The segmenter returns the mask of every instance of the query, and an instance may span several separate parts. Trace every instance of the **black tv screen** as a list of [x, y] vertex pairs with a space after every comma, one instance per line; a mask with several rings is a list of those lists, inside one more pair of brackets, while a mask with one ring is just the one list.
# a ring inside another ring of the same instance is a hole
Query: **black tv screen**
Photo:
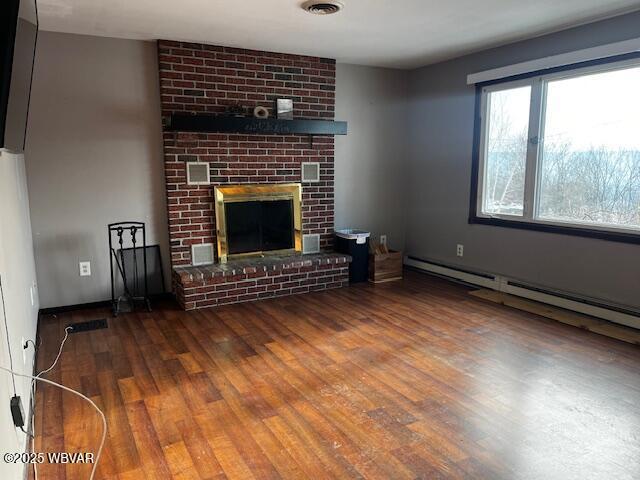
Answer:
[[0, 147], [16, 152], [23, 152], [25, 144], [27, 120], [38, 26], [36, 0], [0, 0]]

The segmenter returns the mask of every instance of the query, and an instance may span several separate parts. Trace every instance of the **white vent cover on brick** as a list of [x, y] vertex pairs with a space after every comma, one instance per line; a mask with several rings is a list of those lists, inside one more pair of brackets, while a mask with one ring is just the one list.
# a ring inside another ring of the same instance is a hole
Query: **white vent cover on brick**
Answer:
[[320, 234], [308, 234], [303, 236], [303, 254], [320, 253]]
[[214, 246], [211, 242], [206, 244], [196, 244], [192, 245], [192, 265], [196, 266], [201, 265], [206, 265], [214, 263]]
[[203, 162], [189, 162], [186, 164], [187, 172], [187, 183], [190, 185], [208, 185], [210, 181], [209, 163]]
[[302, 182], [320, 182], [320, 163], [316, 162], [303, 162], [302, 165]]

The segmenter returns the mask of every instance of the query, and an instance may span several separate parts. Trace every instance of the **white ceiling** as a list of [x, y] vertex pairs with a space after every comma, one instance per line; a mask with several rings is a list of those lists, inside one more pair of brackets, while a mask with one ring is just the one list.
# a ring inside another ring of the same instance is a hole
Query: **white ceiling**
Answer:
[[576, 25], [640, 9], [640, 0], [341, 0], [346, 5], [342, 12], [328, 16], [311, 15], [300, 8], [301, 0], [38, 0], [41, 26], [43, 30], [144, 40], [171, 39], [335, 58], [340, 62], [403, 68], [411, 68]]

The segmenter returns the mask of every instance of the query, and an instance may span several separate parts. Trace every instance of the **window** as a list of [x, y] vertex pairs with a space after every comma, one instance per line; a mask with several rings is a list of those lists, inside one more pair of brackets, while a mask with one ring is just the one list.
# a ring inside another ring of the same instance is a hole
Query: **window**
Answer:
[[640, 238], [640, 63], [637, 59], [533, 76], [515, 81], [488, 85], [480, 88], [480, 118], [478, 143], [477, 196], [472, 203], [472, 221], [510, 226], [542, 226], [544, 230], [554, 231], [553, 226], [566, 230], [611, 232]]
[[485, 160], [484, 195], [483, 211], [490, 214], [523, 215], [524, 209], [524, 191], [529, 124], [529, 111], [531, 92], [531, 86], [523, 86], [489, 93], [487, 97], [488, 106], [487, 111], [488, 120], [486, 138], [487, 144]]

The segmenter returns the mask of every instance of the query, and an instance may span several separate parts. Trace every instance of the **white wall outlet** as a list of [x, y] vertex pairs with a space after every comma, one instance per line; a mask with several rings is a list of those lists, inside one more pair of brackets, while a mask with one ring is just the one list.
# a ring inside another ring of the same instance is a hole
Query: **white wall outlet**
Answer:
[[80, 262], [79, 265], [80, 276], [91, 276], [91, 263], [89, 262]]
[[385, 235], [380, 235], [379, 238], [379, 243], [384, 246], [388, 245], [387, 244], [387, 236]]
[[456, 252], [458, 257], [463, 257], [464, 253], [464, 246], [461, 244], [459, 244], [458, 243]]
[[27, 363], [27, 351], [28, 345], [24, 337], [22, 337], [21, 340], [22, 349], [23, 365], [26, 365]]

